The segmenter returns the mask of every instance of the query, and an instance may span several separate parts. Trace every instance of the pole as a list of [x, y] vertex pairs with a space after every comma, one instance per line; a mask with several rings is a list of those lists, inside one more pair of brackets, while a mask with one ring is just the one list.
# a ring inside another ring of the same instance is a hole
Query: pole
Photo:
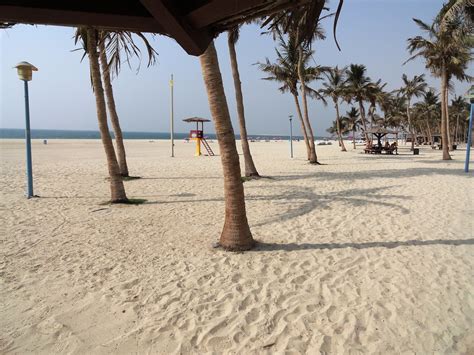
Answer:
[[466, 156], [465, 167], [464, 172], [469, 172], [470, 149], [471, 148], [472, 140], [473, 117], [474, 105], [474, 103], [471, 99], [470, 108], [470, 115], [468, 133], [468, 137], [466, 151]]
[[292, 117], [294, 116], [290, 115], [289, 117], [290, 125], [290, 155], [292, 159], [293, 157], [293, 143], [292, 126]]
[[25, 79], [24, 82], [25, 104], [25, 129], [26, 151], [26, 157], [27, 179], [27, 199], [34, 197], [33, 190], [33, 186], [32, 163], [31, 144], [30, 121], [29, 102], [28, 83]]
[[170, 100], [171, 107], [170, 118], [170, 128], [171, 148], [171, 157], [174, 157], [174, 91], [173, 93], [174, 87], [173, 74], [171, 74], [170, 87], [170, 95], [171, 93]]

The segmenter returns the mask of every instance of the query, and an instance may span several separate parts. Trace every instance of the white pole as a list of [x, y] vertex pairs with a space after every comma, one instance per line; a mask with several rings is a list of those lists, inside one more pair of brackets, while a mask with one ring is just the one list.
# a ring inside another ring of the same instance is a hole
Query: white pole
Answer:
[[170, 100], [171, 107], [170, 118], [170, 127], [171, 149], [171, 157], [174, 157], [174, 107], [173, 86], [174, 88], [173, 74], [171, 74], [170, 87], [170, 95], [171, 93]]

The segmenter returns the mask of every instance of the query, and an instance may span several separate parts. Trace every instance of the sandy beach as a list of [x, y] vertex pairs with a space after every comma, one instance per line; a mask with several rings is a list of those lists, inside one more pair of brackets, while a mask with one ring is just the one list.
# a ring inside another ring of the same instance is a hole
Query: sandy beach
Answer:
[[[0, 354], [34, 354], [195, 354], [200, 353], [277, 354], [474, 354], [474, 217], [472, 173], [463, 173], [464, 150], [453, 151], [453, 161], [442, 161], [440, 151], [422, 147], [420, 156], [411, 155], [405, 145], [398, 156], [361, 155], [362, 147], [342, 154], [336, 145], [317, 147], [322, 166], [311, 166], [304, 161], [304, 142], [295, 143], [296, 158], [290, 161], [288, 142], [250, 143], [259, 172], [269, 178], [245, 182], [247, 213], [254, 238], [259, 242], [256, 249], [241, 254], [211, 248], [221, 232], [224, 211], [222, 171], [219, 157], [194, 157], [194, 144], [176, 141], [176, 158], [170, 158], [168, 141], [126, 141], [130, 172], [143, 178], [125, 182], [128, 197], [148, 199], [142, 206], [102, 205], [110, 197], [105, 158], [100, 140], [49, 140], [47, 146], [37, 139], [33, 143], [35, 193], [41, 198], [25, 199], [24, 142], [19, 140], [1, 140], [1, 163]], [[218, 152], [216, 141], [211, 146]]]

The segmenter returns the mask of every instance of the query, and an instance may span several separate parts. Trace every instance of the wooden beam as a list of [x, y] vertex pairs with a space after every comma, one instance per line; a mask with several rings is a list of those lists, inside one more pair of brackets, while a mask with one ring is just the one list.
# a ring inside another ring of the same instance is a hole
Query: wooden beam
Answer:
[[259, 6], [264, 5], [266, 1], [264, 0], [241, 0], [237, 1], [221, 0], [214, 0], [201, 7], [196, 9], [186, 16], [186, 18], [196, 29], [200, 29], [215, 23], [230, 16], [235, 15], [249, 9]]
[[77, 11], [58, 10], [41, 8], [34, 8], [18, 6], [10, 6], [0, 5], [0, 22], [21, 23], [29, 24], [52, 25], [76, 27], [79, 26], [91, 26], [103, 29], [116, 30], [122, 30], [140, 32], [163, 33], [163, 29], [156, 21], [153, 17], [145, 17], [131, 16], [115, 15], [100, 13], [93, 13]]
[[160, 0], [139, 0], [161, 26], [166, 33], [171, 37], [172, 37], [185, 49], [188, 54], [195, 55], [201, 55], [207, 48], [209, 44], [213, 39], [207, 30], [198, 31], [194, 28], [173, 9], [171, 3], [167, 6]]

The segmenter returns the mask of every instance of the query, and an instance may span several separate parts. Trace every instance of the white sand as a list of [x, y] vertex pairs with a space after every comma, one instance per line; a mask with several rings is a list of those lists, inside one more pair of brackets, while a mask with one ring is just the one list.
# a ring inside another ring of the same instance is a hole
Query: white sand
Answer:
[[127, 141], [130, 172], [144, 179], [126, 182], [128, 197], [147, 198], [148, 204], [137, 206], [98, 205], [109, 197], [105, 160], [100, 141], [70, 141], [50, 140], [47, 146], [36, 140], [33, 146], [35, 192], [42, 198], [30, 200], [24, 198], [24, 150], [22, 141], [0, 141], [1, 165], [0, 353], [123, 353], [225, 353], [430, 354], [474, 354], [474, 290], [473, 175], [463, 173], [464, 151], [456, 151], [452, 162], [440, 161], [441, 152], [423, 148], [421, 155], [369, 156], [357, 152], [340, 153], [335, 145], [317, 148], [324, 167], [305, 164], [303, 143], [296, 143], [296, 160], [288, 159], [288, 142], [251, 143], [259, 173], [275, 178], [245, 182], [248, 216], [254, 237], [262, 243], [255, 251], [235, 254], [211, 248], [211, 243], [217, 240], [223, 223], [223, 191], [219, 157], [193, 157], [194, 145], [177, 141], [176, 158], [169, 158], [168, 141]]

